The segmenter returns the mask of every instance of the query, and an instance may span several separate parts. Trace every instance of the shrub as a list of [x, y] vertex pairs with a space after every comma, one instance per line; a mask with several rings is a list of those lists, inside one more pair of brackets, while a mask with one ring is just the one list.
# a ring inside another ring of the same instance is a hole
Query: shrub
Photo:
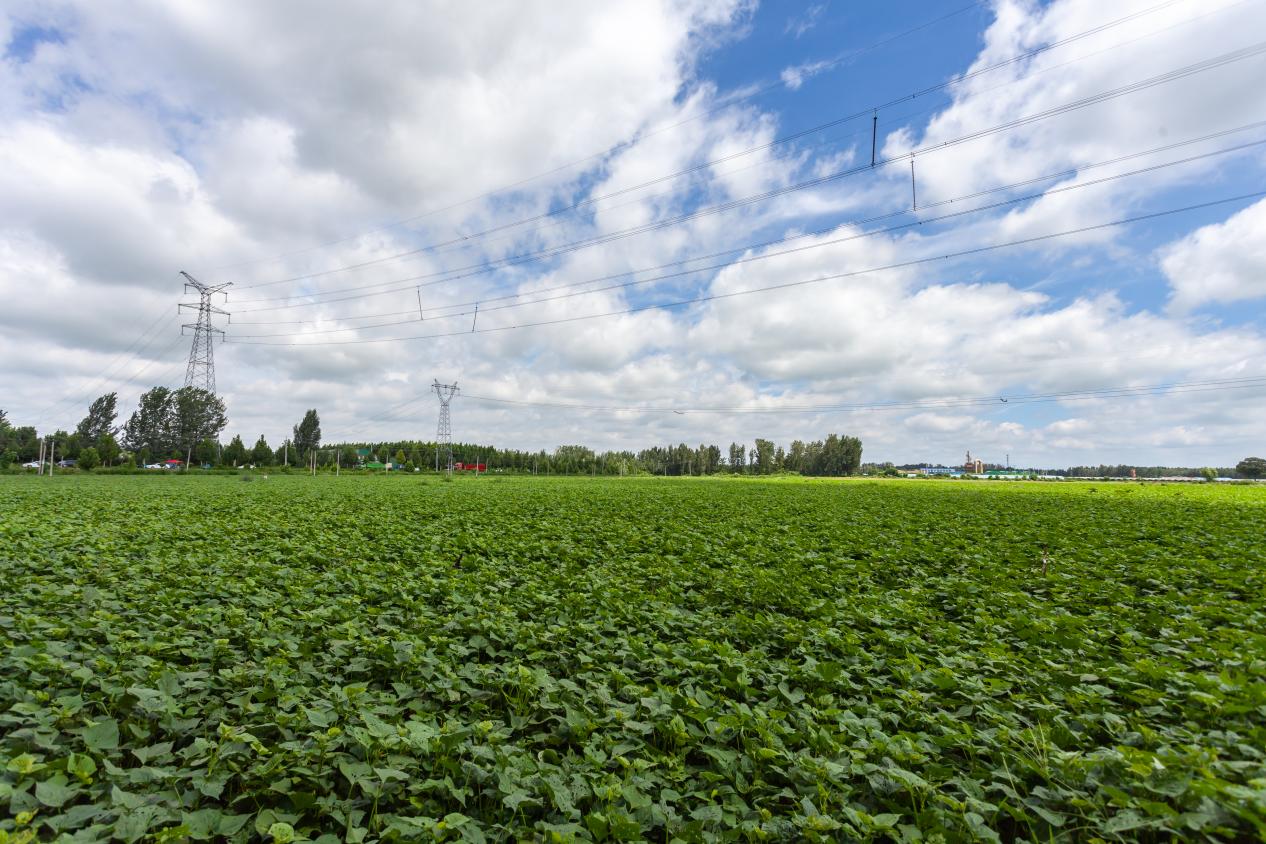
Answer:
[[101, 461], [99, 453], [95, 447], [90, 446], [81, 450], [77, 459], [76, 467], [85, 471], [89, 471], [101, 465]]

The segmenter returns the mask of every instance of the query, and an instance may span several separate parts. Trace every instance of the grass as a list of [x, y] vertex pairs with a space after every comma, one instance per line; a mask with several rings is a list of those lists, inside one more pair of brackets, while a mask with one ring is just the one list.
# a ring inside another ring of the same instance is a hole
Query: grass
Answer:
[[401, 478], [276, 477], [245, 484], [232, 477], [0, 477], [0, 789], [9, 840], [77, 835], [76, 840], [520, 840], [669, 840], [1243, 840], [1266, 836], [1266, 489], [1240, 487], [879, 481], [464, 478], [448, 485]]

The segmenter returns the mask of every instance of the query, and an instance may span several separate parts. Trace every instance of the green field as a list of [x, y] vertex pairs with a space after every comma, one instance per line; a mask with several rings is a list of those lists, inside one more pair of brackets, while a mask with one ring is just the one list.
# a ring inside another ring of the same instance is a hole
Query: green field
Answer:
[[0, 840], [70, 840], [632, 840], [1260, 840], [1266, 828], [1266, 489], [1234, 487], [876, 481], [465, 478], [451, 484], [409, 477], [236, 479], [231, 477], [0, 477], [0, 798], [7, 807]]

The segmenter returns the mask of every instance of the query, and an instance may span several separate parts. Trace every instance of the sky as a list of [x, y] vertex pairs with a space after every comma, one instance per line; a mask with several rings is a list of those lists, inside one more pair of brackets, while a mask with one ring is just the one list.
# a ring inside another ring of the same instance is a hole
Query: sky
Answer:
[[433, 439], [438, 407], [431, 382], [458, 383], [451, 416], [455, 440], [529, 449], [571, 444], [634, 450], [652, 445], [813, 440], [834, 432], [861, 437], [866, 461], [961, 463], [964, 453], [1021, 467], [1109, 464], [1228, 466], [1266, 446], [1266, 0], [839, 2], [382, 2], [369, 15], [335, 2], [10, 1], [0, 11], [0, 400], [12, 423], [71, 430], [96, 395], [117, 390], [124, 420], [145, 388], [183, 384], [196, 314], [180, 272], [217, 286], [215, 375], [231, 419], [223, 436], [280, 443], [308, 407], [319, 411], [325, 441]]

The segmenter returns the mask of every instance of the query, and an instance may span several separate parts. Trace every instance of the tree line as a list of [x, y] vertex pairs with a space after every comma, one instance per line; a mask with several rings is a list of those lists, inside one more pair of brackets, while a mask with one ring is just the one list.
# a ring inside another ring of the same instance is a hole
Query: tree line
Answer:
[[[636, 451], [621, 450], [597, 451], [584, 445], [561, 445], [553, 450], [530, 451], [470, 443], [453, 443], [452, 448], [454, 463], [486, 465], [490, 471], [575, 475], [613, 475], [646, 474], [673, 476], [728, 474], [768, 475], [786, 471], [807, 475], [845, 475], [855, 473], [861, 463], [862, 444], [858, 438], [832, 434], [822, 441], [806, 443], [796, 440], [788, 450], [759, 438], [752, 447], [732, 442], [725, 452], [715, 444], [656, 446]], [[346, 442], [322, 447], [317, 466], [328, 466], [341, 456], [344, 466], [360, 458], [359, 452], [366, 451], [368, 461], [397, 463], [408, 469], [445, 468], [447, 458], [433, 441], [410, 440], [382, 442]]]
[[[111, 392], [94, 400], [74, 432], [60, 430], [46, 436], [56, 443], [56, 458], [76, 459], [79, 468], [139, 466], [175, 459], [187, 464], [220, 467], [314, 466], [319, 469], [384, 463], [408, 470], [447, 469], [447, 453], [441, 455], [435, 441], [408, 440], [323, 443], [318, 410], [310, 408], [292, 428], [292, 436], [273, 448], [262, 435], [250, 446], [237, 434], [225, 444], [218, 439], [228, 423], [225, 405], [218, 396], [192, 386], [173, 390], [159, 386], [144, 392], [126, 423], [117, 425], [118, 394]], [[730, 474], [770, 475], [784, 471], [808, 475], [849, 475], [861, 466], [862, 445], [859, 438], [832, 434], [816, 442], [793, 441], [787, 449], [759, 437], [753, 445], [731, 442], [726, 450], [715, 444], [656, 446], [637, 451], [617, 450], [599, 452], [582, 445], [561, 445], [554, 449], [533, 451], [470, 443], [452, 444], [453, 461], [465, 465], [481, 464], [494, 471], [546, 474], [603, 475], [651, 474], [668, 476]], [[37, 459], [41, 438], [34, 427], [13, 428], [0, 410], [0, 467]]]
[[1209, 470], [1219, 477], [1236, 477], [1246, 479], [1255, 479], [1266, 477], [1266, 459], [1255, 457], [1248, 457], [1241, 461], [1234, 467], [1195, 467], [1131, 466], [1122, 464], [1090, 466], [1074, 466], [1064, 470], [1055, 470], [1060, 474], [1071, 477], [1138, 478], [1183, 477], [1203, 477]]
[[141, 395], [137, 408], [124, 425], [117, 425], [118, 393], [108, 393], [91, 402], [85, 416], [72, 433], [61, 429], [43, 437], [31, 426], [13, 427], [7, 421], [4, 412], [0, 410], [0, 466], [38, 458], [41, 440], [49, 440], [53, 445], [52, 457], [75, 460], [80, 468], [91, 469], [101, 466], [143, 465], [151, 460], [180, 459], [182, 463], [213, 458], [219, 451], [217, 439], [228, 421], [223, 400], [208, 391], [191, 386], [173, 390], [159, 385]]
[[[322, 443], [319, 413], [310, 408], [292, 428], [292, 435], [273, 448], [261, 434], [250, 446], [237, 435], [226, 444], [219, 441], [228, 420], [225, 405], [218, 396], [194, 387], [174, 389], [158, 386], [144, 392], [126, 423], [117, 425], [118, 393], [110, 392], [94, 400], [73, 432], [59, 430], [47, 436], [57, 443], [56, 458], [76, 459], [80, 468], [140, 466], [172, 459], [192, 464], [219, 467], [315, 466], [320, 470], [388, 462], [407, 470], [446, 469], [446, 459], [434, 441], [411, 440]], [[862, 442], [856, 437], [831, 434], [820, 441], [793, 440], [787, 448], [760, 437], [750, 444], [731, 442], [725, 450], [716, 444], [654, 446], [635, 452], [625, 450], [598, 452], [584, 445], [561, 445], [551, 451], [511, 449], [472, 443], [453, 443], [453, 461], [466, 465], [481, 464], [494, 471], [544, 474], [697, 476], [722, 474], [767, 475], [786, 472], [809, 476], [845, 476], [873, 466], [862, 467]], [[37, 459], [42, 438], [33, 426], [13, 426], [0, 409], [0, 468]], [[1129, 477], [1150, 478], [1168, 476], [1199, 477], [1204, 469], [1184, 467], [1143, 467], [1101, 465], [1042, 471], [1066, 476]], [[1252, 479], [1266, 477], [1266, 460], [1250, 456], [1234, 467], [1215, 468], [1217, 475]]]

